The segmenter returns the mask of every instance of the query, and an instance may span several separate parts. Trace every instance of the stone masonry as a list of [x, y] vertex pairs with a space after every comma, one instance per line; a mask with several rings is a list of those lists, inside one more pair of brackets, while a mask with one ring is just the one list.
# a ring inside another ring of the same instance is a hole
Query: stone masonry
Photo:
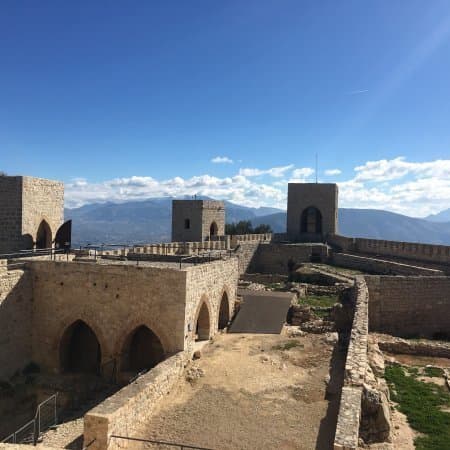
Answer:
[[173, 200], [172, 205], [172, 242], [201, 242], [207, 239], [216, 237], [225, 235], [225, 211], [224, 202], [207, 200]]
[[54, 239], [56, 232], [63, 222], [64, 202], [64, 188], [63, 183], [55, 181], [37, 178], [21, 176], [0, 176], [0, 253], [15, 252], [19, 250], [33, 248], [36, 242], [39, 226], [45, 220], [50, 230], [50, 242]]
[[[333, 234], [337, 233], [338, 213], [338, 188], [336, 184], [314, 183], [288, 183], [288, 190], [287, 217], [287, 234], [290, 241], [305, 241], [322, 242], [327, 234]], [[310, 206], [318, 210], [321, 218], [321, 232], [308, 232], [302, 231], [302, 219], [303, 215]]]

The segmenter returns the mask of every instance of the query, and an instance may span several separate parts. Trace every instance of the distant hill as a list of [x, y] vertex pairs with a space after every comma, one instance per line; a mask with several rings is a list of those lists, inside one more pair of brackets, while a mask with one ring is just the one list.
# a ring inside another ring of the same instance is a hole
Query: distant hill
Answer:
[[[450, 223], [442, 223], [432, 222], [424, 219], [414, 218], [394, 213], [381, 210], [339, 208], [339, 233], [346, 236], [391, 240], [441, 244], [450, 245]], [[262, 223], [266, 223], [270, 225], [275, 232], [282, 232], [286, 230], [286, 212], [259, 217], [252, 221], [255, 225]]]
[[[141, 243], [169, 241], [171, 232], [171, 198], [154, 198], [149, 200], [118, 203], [91, 204], [77, 208], [65, 210], [65, 218], [73, 220], [73, 245], [107, 243]], [[381, 210], [340, 208], [339, 213], [339, 233], [347, 236], [429, 243], [433, 243], [450, 245], [450, 223], [438, 222], [410, 217]], [[272, 208], [251, 208], [226, 202], [226, 219], [228, 223], [243, 220], [251, 220], [253, 225], [269, 224], [275, 232], [284, 232], [286, 228], [286, 212]]]
[[[79, 208], [65, 209], [65, 218], [73, 220], [73, 245], [107, 243], [141, 243], [170, 241], [171, 235], [171, 208], [172, 198], [155, 198], [143, 201], [133, 201], [121, 203], [114, 203], [110, 202], [99, 204], [93, 204], [85, 205]], [[264, 207], [254, 208], [238, 205], [225, 201], [227, 223], [245, 220], [253, 220], [258, 217], [281, 211], [275, 208], [268, 208]]]
[[429, 221], [438, 222], [450, 222], [450, 208], [445, 210], [444, 210], [436, 214], [427, 216], [425, 219]]

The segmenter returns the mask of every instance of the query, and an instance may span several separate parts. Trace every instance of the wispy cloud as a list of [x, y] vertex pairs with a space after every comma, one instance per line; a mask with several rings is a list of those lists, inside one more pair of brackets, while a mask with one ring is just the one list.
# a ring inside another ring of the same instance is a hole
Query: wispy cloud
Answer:
[[267, 175], [274, 177], [282, 177], [285, 173], [285, 172], [290, 170], [294, 168], [294, 164], [289, 164], [291, 165], [270, 168], [268, 169], [246, 168], [241, 168], [238, 174], [247, 177], [254, 177], [258, 176]]
[[355, 90], [347, 92], [347, 95], [356, 95], [366, 93], [370, 91], [367, 89], [362, 89], [360, 90]]
[[343, 172], [339, 169], [327, 169], [329, 170], [325, 170], [325, 175], [330, 176], [340, 175]]
[[212, 164], [213, 163], [218, 164], [232, 164], [233, 162], [233, 160], [226, 156], [217, 156], [211, 159]]

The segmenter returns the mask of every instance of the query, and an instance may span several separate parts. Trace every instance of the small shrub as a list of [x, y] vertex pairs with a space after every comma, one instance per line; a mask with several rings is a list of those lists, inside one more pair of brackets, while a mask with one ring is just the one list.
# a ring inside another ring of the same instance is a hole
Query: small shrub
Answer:
[[296, 347], [302, 348], [305, 346], [296, 340], [290, 340], [283, 344], [280, 344], [272, 347], [273, 350], [289, 350]]
[[444, 371], [442, 368], [427, 366], [429, 367], [425, 367], [423, 372], [425, 376], [432, 377], [443, 377], [444, 375]]

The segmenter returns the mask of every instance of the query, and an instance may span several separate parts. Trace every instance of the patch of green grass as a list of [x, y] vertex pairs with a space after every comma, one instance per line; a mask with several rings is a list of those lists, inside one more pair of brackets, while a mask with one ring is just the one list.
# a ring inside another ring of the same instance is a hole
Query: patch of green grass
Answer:
[[425, 376], [430, 377], [443, 377], [444, 375], [444, 371], [442, 368], [434, 367], [425, 367], [423, 372]]
[[400, 411], [405, 414], [411, 427], [424, 435], [417, 437], [414, 442], [417, 450], [441, 450], [449, 448], [450, 438], [450, 413], [443, 411], [442, 408], [450, 406], [450, 394], [441, 387], [432, 383], [419, 382], [416, 378], [406, 375], [403, 367], [397, 365], [386, 367], [384, 376], [390, 385], [392, 399], [398, 403]]
[[305, 297], [299, 298], [298, 303], [301, 304], [306, 304], [313, 307], [331, 307], [339, 301], [337, 295], [308, 295]]
[[416, 367], [407, 367], [406, 369], [409, 374], [414, 377], [417, 377], [419, 374], [419, 369]]
[[297, 340], [291, 340], [281, 344], [277, 345], [272, 347], [273, 350], [289, 350], [296, 347], [302, 348], [305, 346]]

